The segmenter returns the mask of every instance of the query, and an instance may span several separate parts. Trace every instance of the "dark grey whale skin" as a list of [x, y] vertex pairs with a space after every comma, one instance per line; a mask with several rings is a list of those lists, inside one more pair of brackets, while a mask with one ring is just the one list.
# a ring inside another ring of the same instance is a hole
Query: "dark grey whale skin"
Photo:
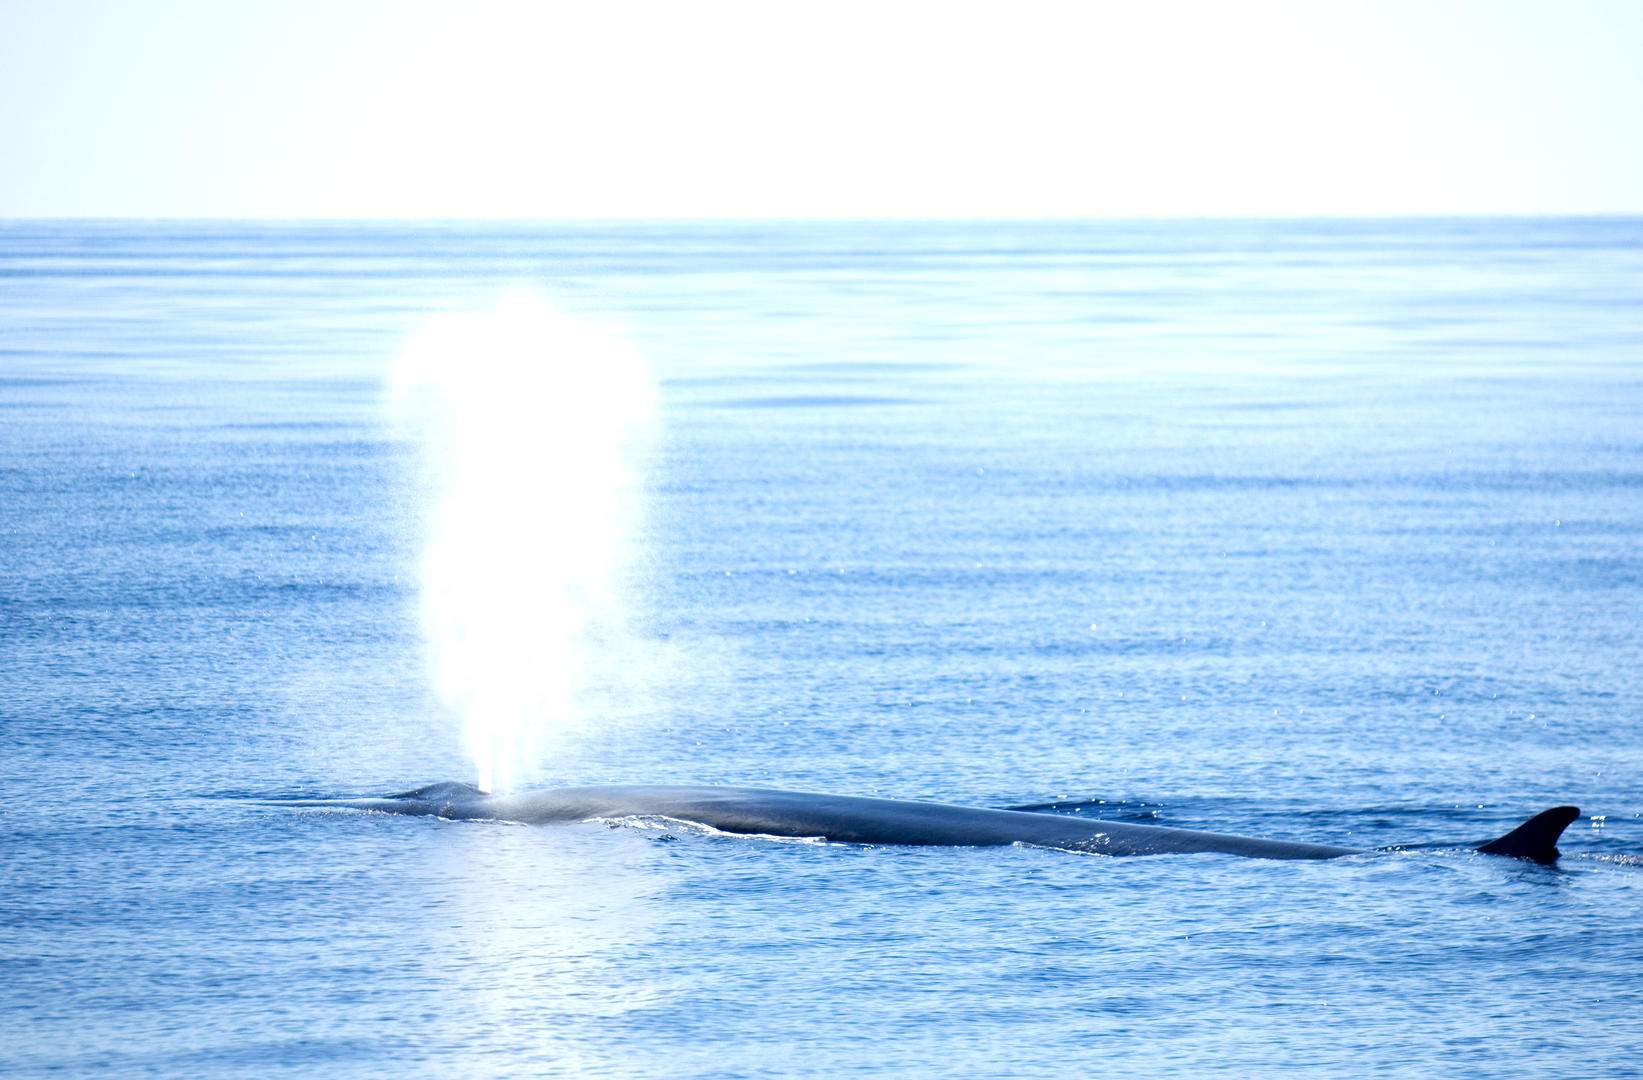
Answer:
[[[308, 801], [304, 804], [468, 820], [493, 820], [536, 824], [566, 823], [639, 816], [663, 817], [707, 826], [724, 832], [878, 845], [957, 846], [1000, 846], [1018, 843], [1113, 856], [1211, 852], [1266, 859], [1329, 859], [1361, 853], [1358, 849], [1089, 819], [1055, 814], [753, 788], [702, 786], [603, 786], [564, 788], [514, 795], [487, 795], [467, 785], [446, 783], [375, 799]], [[1546, 862], [1558, 857], [1554, 841], [1579, 810], [1560, 806], [1478, 849]]]

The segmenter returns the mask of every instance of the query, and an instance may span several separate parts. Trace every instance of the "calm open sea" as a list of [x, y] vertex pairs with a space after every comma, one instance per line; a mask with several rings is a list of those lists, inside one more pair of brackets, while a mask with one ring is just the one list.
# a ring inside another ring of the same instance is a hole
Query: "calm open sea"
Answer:
[[[605, 1076], [1343, 1074], [1638, 1075], [1643, 1007], [1643, 220], [621, 226], [0, 223], [0, 1072], [21, 1075]], [[526, 827], [295, 810], [259, 798], [380, 793], [472, 775], [458, 726], [434, 699], [419, 638], [415, 440], [386, 418], [384, 382], [407, 336], [434, 311], [482, 307], [521, 283], [629, 335], [661, 384], [633, 622], [650, 658], [634, 693], [537, 771], [541, 782], [724, 782], [998, 805], [1069, 797], [1123, 819], [1361, 846], [1438, 845], [1310, 865], [1198, 855], [1115, 860], [1030, 849], [921, 850], [782, 843], [621, 826]], [[1560, 801], [1583, 807], [1554, 869], [1459, 850]]]

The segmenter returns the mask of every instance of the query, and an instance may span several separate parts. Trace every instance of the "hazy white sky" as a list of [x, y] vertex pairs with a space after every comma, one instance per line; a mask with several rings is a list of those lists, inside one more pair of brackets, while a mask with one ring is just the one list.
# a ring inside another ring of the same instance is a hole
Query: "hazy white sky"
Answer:
[[196, 216], [597, 217], [1286, 215], [1436, 213], [1603, 213], [1643, 211], [1643, 0], [1035, 3], [759, 2], [392, 3], [379, 0], [0, 0], [0, 216]]

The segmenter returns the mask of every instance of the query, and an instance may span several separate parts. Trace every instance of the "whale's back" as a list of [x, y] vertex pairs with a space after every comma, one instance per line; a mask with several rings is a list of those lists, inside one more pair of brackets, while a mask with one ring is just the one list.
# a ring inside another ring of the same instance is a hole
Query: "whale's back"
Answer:
[[[475, 820], [495, 820], [528, 823], [567, 823], [640, 817], [666, 818], [736, 834], [818, 839], [872, 845], [953, 846], [1033, 845], [1108, 855], [1145, 855], [1175, 853], [1220, 853], [1267, 859], [1327, 859], [1360, 853], [1355, 849], [1323, 844], [1125, 823], [1020, 809], [994, 809], [925, 802], [741, 787], [659, 785], [619, 785], [561, 788], [516, 795], [489, 795], [470, 785], [452, 782], [428, 785], [385, 798], [309, 801], [305, 804]], [[1580, 812], [1570, 805], [1541, 812], [1507, 834], [1474, 848], [1479, 851], [1549, 863], [1559, 857], [1555, 841]]]
[[922, 802], [756, 788], [646, 785], [564, 788], [523, 795], [486, 798], [452, 806], [447, 816], [487, 818], [543, 823], [644, 816], [666, 817], [731, 833], [831, 840], [848, 843], [927, 846], [999, 846], [1019, 843], [1112, 855], [1212, 852], [1281, 859], [1331, 858], [1354, 853], [1352, 848], [1130, 824], [1068, 816]]

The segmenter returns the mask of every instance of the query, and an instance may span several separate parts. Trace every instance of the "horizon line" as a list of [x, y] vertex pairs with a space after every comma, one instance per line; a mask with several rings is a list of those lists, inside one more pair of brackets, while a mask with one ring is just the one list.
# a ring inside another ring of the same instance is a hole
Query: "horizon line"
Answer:
[[565, 225], [638, 224], [953, 224], [986, 223], [1013, 224], [1244, 222], [1495, 221], [1610, 221], [1643, 220], [1643, 209], [1623, 211], [1397, 212], [1272, 214], [1171, 213], [1111, 215], [1056, 214], [897, 215], [889, 214], [851, 215], [578, 215], [567, 216], [505, 215], [434, 215], [400, 216], [327, 214], [315, 215], [171, 215], [74, 214], [70, 215], [0, 215], [0, 225], [44, 223], [293, 224], [542, 224]]

